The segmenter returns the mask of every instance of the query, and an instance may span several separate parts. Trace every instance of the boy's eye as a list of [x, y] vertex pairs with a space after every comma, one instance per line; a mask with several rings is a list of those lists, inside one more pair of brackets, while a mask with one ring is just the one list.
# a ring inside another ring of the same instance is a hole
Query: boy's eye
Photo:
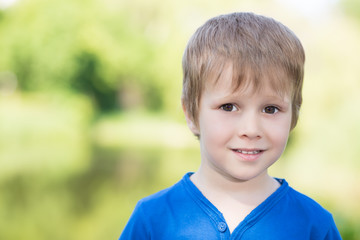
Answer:
[[269, 114], [274, 114], [278, 112], [279, 110], [277, 107], [273, 106], [268, 106], [264, 108], [263, 111], [264, 113]]
[[234, 104], [226, 103], [228, 104], [223, 104], [220, 108], [225, 111], [230, 112], [237, 110], [236, 106]]

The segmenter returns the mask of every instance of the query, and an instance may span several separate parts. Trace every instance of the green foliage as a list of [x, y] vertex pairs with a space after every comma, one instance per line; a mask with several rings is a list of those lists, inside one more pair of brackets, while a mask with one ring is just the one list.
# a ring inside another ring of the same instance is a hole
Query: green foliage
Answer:
[[349, 15], [354, 17], [359, 23], [360, 21], [360, 1], [356, 0], [341, 0], [342, 6]]
[[156, 70], [157, 61], [154, 43], [143, 35], [142, 25], [134, 23], [126, 16], [127, 9], [117, 8], [118, 12], [114, 12], [107, 4], [100, 1], [73, 1], [39, 0], [25, 1], [9, 10], [4, 16], [0, 28], [0, 49], [2, 53], [0, 57], [1, 71], [10, 71], [16, 74], [18, 81], [18, 86], [21, 91], [46, 91], [71, 89], [87, 95], [101, 111], [112, 110], [132, 104], [120, 101], [125, 100], [117, 95], [125, 93], [129, 84], [138, 86], [138, 96], [136, 107], [144, 106], [148, 109], [153, 110], [163, 109], [163, 87], [161, 72]]
[[3, 10], [0, 9], [0, 24], [4, 17], [4, 13], [5, 14]]
[[112, 88], [104, 79], [101, 74], [99, 61], [96, 55], [87, 52], [83, 52], [76, 57], [76, 71], [73, 77], [70, 81], [72, 85], [72, 88], [78, 92], [85, 94], [89, 96], [94, 100], [96, 105], [102, 110], [111, 110], [116, 107], [117, 99], [116, 101], [117, 94], [116, 89]]

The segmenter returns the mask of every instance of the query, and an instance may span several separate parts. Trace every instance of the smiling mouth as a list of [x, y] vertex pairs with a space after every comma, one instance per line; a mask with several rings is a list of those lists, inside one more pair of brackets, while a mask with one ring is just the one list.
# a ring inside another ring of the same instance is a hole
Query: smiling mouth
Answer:
[[249, 155], [255, 155], [260, 153], [264, 150], [245, 150], [237, 149], [233, 149], [233, 151], [244, 154]]
[[232, 150], [242, 161], [249, 162], [256, 162], [262, 155], [262, 153], [266, 150], [260, 149], [232, 149]]

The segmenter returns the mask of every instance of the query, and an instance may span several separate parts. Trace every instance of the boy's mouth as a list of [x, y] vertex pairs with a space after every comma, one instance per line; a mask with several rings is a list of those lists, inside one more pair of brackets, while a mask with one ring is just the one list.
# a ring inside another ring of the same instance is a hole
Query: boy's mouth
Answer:
[[235, 151], [240, 153], [252, 155], [253, 154], [257, 154], [261, 152], [261, 150], [255, 150], [249, 151], [237, 149], [235, 149]]
[[265, 150], [257, 149], [232, 149], [232, 151], [244, 154], [251, 155], [255, 155], [260, 153], [264, 151]]
[[231, 149], [234, 153], [242, 159], [246, 161], [253, 162], [257, 160], [262, 154], [265, 150], [259, 149]]

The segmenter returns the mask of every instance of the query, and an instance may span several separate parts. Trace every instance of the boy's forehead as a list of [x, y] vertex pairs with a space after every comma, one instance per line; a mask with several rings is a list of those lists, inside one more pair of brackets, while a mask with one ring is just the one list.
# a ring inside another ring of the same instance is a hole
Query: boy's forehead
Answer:
[[292, 85], [291, 80], [284, 71], [278, 68], [268, 66], [261, 69], [257, 69], [257, 71], [250, 67], [242, 68], [242, 72], [235, 68], [232, 63], [228, 62], [229, 63], [224, 64], [222, 68], [214, 69], [209, 76], [206, 81], [204, 90], [220, 90], [226, 92], [230, 94], [241, 94], [247, 92], [255, 93], [259, 92], [263, 92], [265, 90], [269, 93], [270, 90], [275, 97], [279, 95], [282, 97], [292, 95]]

